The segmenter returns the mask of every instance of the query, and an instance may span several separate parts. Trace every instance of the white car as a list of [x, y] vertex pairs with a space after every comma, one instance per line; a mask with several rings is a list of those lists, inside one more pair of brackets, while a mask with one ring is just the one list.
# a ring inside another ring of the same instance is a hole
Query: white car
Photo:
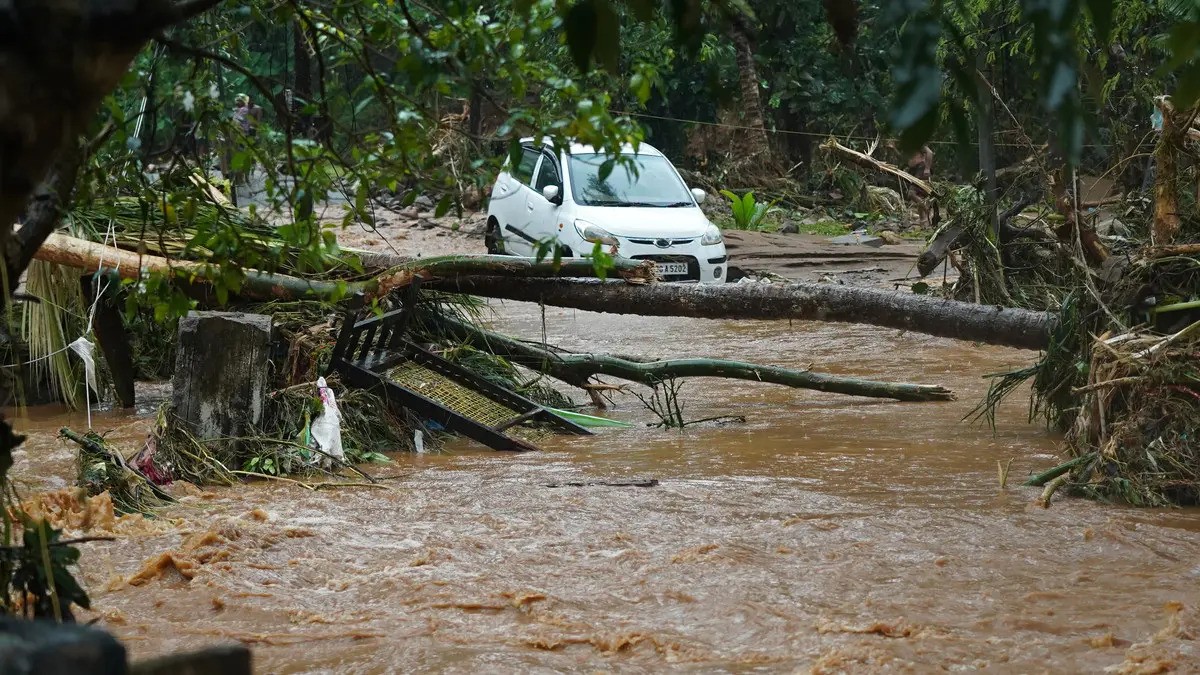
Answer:
[[703, 190], [688, 188], [671, 162], [659, 151], [644, 143], [623, 149], [624, 158], [636, 165], [636, 173], [618, 162], [603, 182], [598, 173], [607, 157], [589, 146], [574, 145], [559, 154], [548, 144], [524, 138], [522, 159], [515, 169], [508, 164], [497, 179], [490, 196], [485, 242], [489, 253], [534, 256], [540, 242], [554, 242], [565, 258], [590, 256], [597, 241], [609, 253], [615, 244], [617, 256], [653, 261], [664, 281], [724, 283], [727, 270], [727, 254], [720, 229], [709, 221], [699, 206], [705, 197]]

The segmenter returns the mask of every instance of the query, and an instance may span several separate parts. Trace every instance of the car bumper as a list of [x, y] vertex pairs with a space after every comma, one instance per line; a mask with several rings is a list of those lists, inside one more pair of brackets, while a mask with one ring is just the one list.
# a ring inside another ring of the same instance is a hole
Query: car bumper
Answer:
[[[618, 254], [622, 257], [643, 260], [648, 260], [660, 265], [660, 275], [666, 282], [689, 282], [705, 284], [724, 284], [728, 273], [728, 258], [724, 244], [704, 246], [695, 241], [689, 244], [664, 247], [633, 242], [619, 238]], [[686, 273], [679, 273], [682, 269], [681, 265], [686, 265]]]

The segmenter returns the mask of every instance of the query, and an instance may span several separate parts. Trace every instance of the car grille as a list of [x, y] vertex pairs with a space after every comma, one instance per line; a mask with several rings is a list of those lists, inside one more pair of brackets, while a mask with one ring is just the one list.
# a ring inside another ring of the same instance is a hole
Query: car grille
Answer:
[[[674, 246], [690, 244], [696, 238], [681, 239], [653, 238], [628, 238], [628, 241], [635, 244], [658, 246], [661, 248], [666, 248]], [[667, 246], [660, 246], [660, 242], [668, 242]]]
[[686, 275], [666, 275], [663, 277], [664, 281], [700, 281], [700, 268], [698, 260], [694, 257], [690, 256], [676, 255], [637, 255], [631, 257], [636, 260], [647, 260], [655, 262], [675, 262], [686, 263], [688, 271]]

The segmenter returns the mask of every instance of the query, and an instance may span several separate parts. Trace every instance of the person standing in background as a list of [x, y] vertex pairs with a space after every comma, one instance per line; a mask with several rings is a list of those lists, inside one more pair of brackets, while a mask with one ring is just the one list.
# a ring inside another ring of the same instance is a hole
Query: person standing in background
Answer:
[[[932, 175], [933, 157], [934, 153], [926, 144], [921, 150], [908, 159], [907, 166], [909, 173], [927, 182], [931, 181]], [[929, 194], [921, 188], [914, 188], [914, 200], [917, 206], [921, 225], [925, 227], [932, 227], [931, 217], [928, 204]]]

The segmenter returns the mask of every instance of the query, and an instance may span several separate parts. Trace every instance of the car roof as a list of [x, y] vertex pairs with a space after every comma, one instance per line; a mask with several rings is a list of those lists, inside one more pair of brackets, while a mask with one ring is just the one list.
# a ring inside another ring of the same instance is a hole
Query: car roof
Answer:
[[[636, 148], [631, 144], [622, 144], [621, 154], [638, 154], [654, 156], [664, 156], [659, 150], [647, 143], [641, 141]], [[598, 150], [592, 146], [575, 143], [571, 143], [568, 147], [568, 154], [592, 154], [597, 153], [602, 154], [603, 150]], [[538, 140], [533, 137], [526, 137], [521, 139], [521, 144], [536, 144]], [[551, 141], [546, 139], [541, 142], [546, 147], [552, 147]]]

